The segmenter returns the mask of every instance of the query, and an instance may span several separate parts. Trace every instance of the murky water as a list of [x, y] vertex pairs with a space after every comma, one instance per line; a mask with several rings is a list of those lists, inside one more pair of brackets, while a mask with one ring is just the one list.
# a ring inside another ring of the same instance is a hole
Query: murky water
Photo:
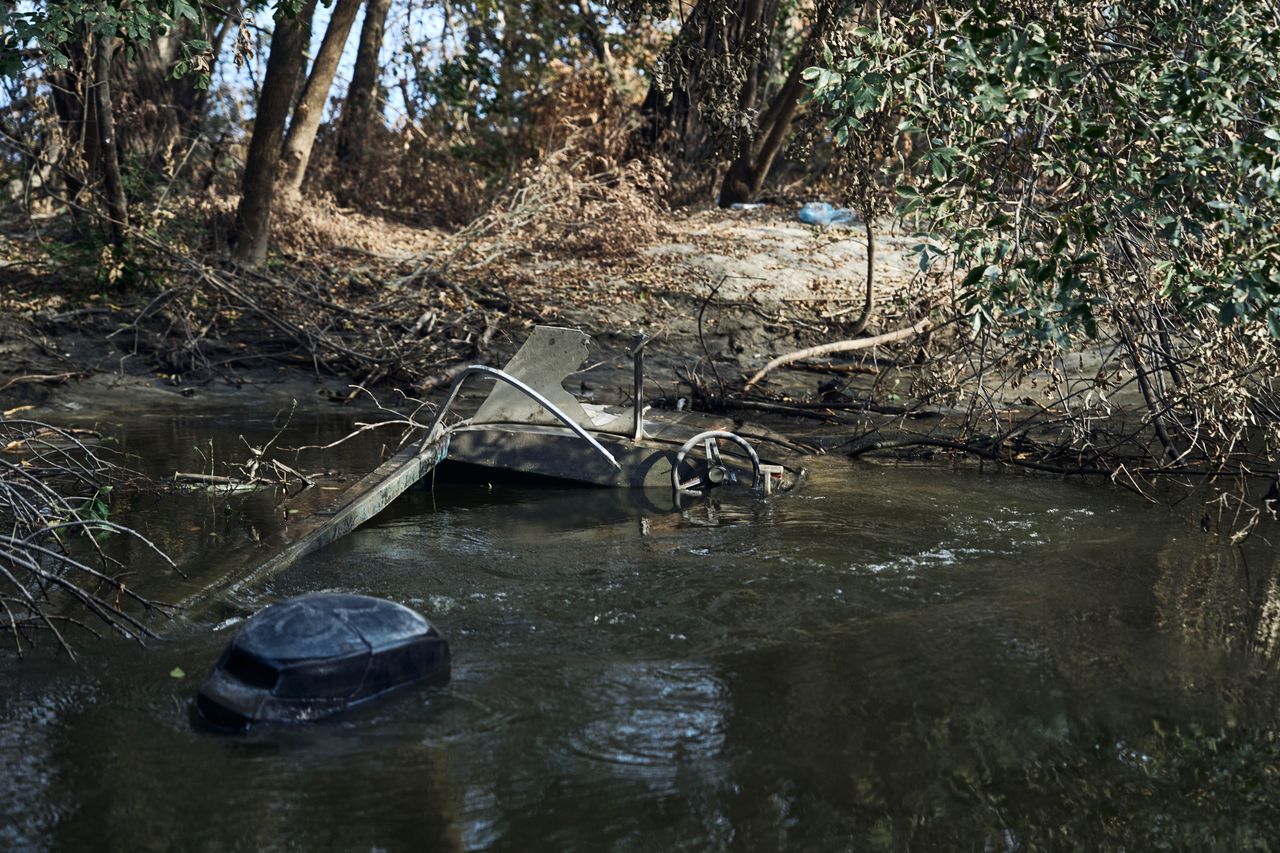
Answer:
[[[339, 590], [385, 596], [423, 610], [451, 639], [455, 665], [450, 685], [413, 691], [337, 721], [232, 739], [191, 728], [187, 702], [235, 627], [195, 614], [147, 652], [121, 642], [87, 646], [81, 662], [0, 659], [0, 847], [92, 849], [829, 850], [890, 848], [1004, 850], [1172, 846], [1232, 849], [1265, 843], [1280, 832], [1277, 645], [1280, 641], [1280, 584], [1264, 542], [1247, 554], [1220, 548], [1177, 518], [1113, 492], [1041, 479], [849, 464], [827, 458], [799, 492], [774, 500], [702, 504], [682, 514], [650, 515], [611, 493], [440, 484], [408, 495], [367, 527], [273, 579], [256, 593], [258, 605], [306, 591]], [[242, 532], [254, 510], [202, 495], [174, 505], [156, 535], [200, 563]], [[187, 423], [157, 453], [174, 452], [209, 423]]]

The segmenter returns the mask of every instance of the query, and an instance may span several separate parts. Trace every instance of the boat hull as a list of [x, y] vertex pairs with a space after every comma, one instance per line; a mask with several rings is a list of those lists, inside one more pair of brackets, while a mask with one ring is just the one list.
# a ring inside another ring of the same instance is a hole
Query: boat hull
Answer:
[[[638, 440], [597, 432], [595, 437], [619, 462], [616, 468], [600, 453], [585, 445], [582, 439], [567, 429], [545, 425], [487, 424], [456, 427], [451, 434], [448, 459], [482, 468], [610, 488], [637, 488], [672, 489], [671, 470], [682, 443], [653, 438]], [[750, 485], [753, 477], [751, 464], [745, 455], [739, 456], [731, 443], [724, 443], [721, 448], [723, 461], [740, 485]], [[781, 478], [774, 481], [773, 488], [784, 491], [793, 487], [801, 472], [784, 466]], [[761, 456], [764, 463], [774, 461]]]

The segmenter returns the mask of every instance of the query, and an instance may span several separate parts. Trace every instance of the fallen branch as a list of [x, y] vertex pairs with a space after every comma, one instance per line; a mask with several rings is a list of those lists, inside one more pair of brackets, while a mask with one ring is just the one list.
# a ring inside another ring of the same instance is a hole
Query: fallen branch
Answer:
[[922, 333], [930, 327], [932, 321], [925, 319], [908, 328], [866, 338], [839, 341], [796, 351], [775, 358], [754, 374], [743, 389], [744, 393], [748, 391], [768, 373], [778, 368], [801, 360], [839, 353], [857, 351], [903, 340]]
[[175, 482], [238, 487], [251, 487], [253, 484], [243, 478], [199, 473], [175, 472], [173, 478]]
[[829, 362], [824, 364], [794, 363], [790, 369], [818, 373], [844, 375], [854, 374], [872, 376], [879, 376], [883, 370], [878, 367], [870, 367], [858, 364], [834, 364]]
[[1002, 441], [969, 442], [926, 436], [909, 435], [889, 438], [866, 436], [853, 443], [845, 452], [846, 457], [855, 459], [867, 454], [902, 448], [921, 447], [948, 450], [969, 454], [981, 459], [1042, 472], [1068, 476], [1097, 476], [1115, 479], [1117, 470], [1097, 467], [1081, 463], [1077, 465], [1061, 465], [1018, 456], [1001, 450]]
[[[81, 609], [119, 635], [140, 642], [156, 635], [142, 620], [148, 614], [173, 615], [175, 607], [144, 597], [125, 581], [124, 565], [101, 547], [95, 536], [107, 533], [122, 535], [142, 542], [180, 576], [176, 566], [154, 543], [136, 531], [105, 519], [110, 489], [131, 474], [94, 453], [73, 431], [30, 420], [0, 418], [0, 443], [21, 456], [18, 462], [0, 458], [0, 631], [9, 630], [19, 655], [36, 630], [48, 629], [58, 646], [74, 658], [69, 639], [57, 628], [57, 623], [81, 627], [96, 636], [97, 632], [67, 609]], [[142, 610], [136, 615], [124, 609], [127, 603]]]
[[908, 407], [877, 404], [869, 400], [854, 402], [815, 403], [795, 401], [780, 403], [763, 400], [731, 399], [726, 402], [726, 407], [761, 411], [809, 417], [834, 418], [831, 412], [848, 411], [914, 418], [928, 418], [941, 417], [941, 413], [924, 409], [920, 405]]
[[73, 371], [55, 374], [38, 374], [26, 375], [13, 378], [0, 387], [1, 392], [19, 384], [36, 383], [60, 384], [75, 378], [81, 378], [88, 374], [83, 371]]

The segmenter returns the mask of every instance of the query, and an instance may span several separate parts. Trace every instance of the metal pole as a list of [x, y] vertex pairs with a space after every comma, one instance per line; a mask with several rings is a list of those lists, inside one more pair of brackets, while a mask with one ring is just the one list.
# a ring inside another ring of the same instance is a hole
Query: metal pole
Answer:
[[648, 337], [642, 333], [637, 333], [633, 338], [633, 359], [634, 371], [633, 394], [634, 407], [633, 416], [633, 440], [640, 441], [643, 437], [644, 359], [644, 348], [648, 341]]
[[520, 380], [496, 368], [478, 365], [470, 365], [458, 376], [445, 399], [438, 410], [424, 441], [424, 445], [436, 438], [443, 421], [444, 416], [456, 399], [464, 381], [471, 376], [477, 374], [486, 375], [511, 385], [537, 402], [572, 431], [603, 455], [615, 469], [621, 471], [621, 467], [612, 454], [581, 426], [542, 394]]

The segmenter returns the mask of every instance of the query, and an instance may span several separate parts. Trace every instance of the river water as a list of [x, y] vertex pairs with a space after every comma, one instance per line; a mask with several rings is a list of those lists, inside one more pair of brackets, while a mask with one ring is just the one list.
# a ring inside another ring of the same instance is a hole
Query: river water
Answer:
[[[202, 608], [163, 628], [165, 639], [148, 646], [81, 640], [78, 664], [44, 654], [0, 658], [0, 847], [19, 849], [272, 849], [620, 851], [1117, 848], [1179, 847], [1233, 849], [1265, 844], [1280, 832], [1277, 645], [1280, 640], [1280, 585], [1269, 548], [1227, 549], [1171, 513], [1109, 489], [1042, 478], [859, 464], [822, 456], [799, 491], [771, 500], [724, 500], [662, 515], [607, 492], [445, 483], [411, 492], [363, 529], [255, 588], [238, 608]], [[226, 738], [192, 728], [188, 703], [245, 611], [294, 594], [322, 590], [382, 595], [425, 612], [451, 640], [455, 670], [448, 686], [413, 690], [335, 721]], [[198, 495], [144, 499], [120, 512], [194, 566], [208, 563], [253, 524], [270, 524], [270, 502]], [[200, 418], [138, 422], [117, 436], [158, 471], [199, 466], [201, 435], [235, 444], [218, 420]], [[333, 434], [331, 420], [297, 426], [307, 439]], [[272, 430], [267, 419], [248, 427], [258, 441]], [[370, 447], [344, 459], [368, 465]]]

